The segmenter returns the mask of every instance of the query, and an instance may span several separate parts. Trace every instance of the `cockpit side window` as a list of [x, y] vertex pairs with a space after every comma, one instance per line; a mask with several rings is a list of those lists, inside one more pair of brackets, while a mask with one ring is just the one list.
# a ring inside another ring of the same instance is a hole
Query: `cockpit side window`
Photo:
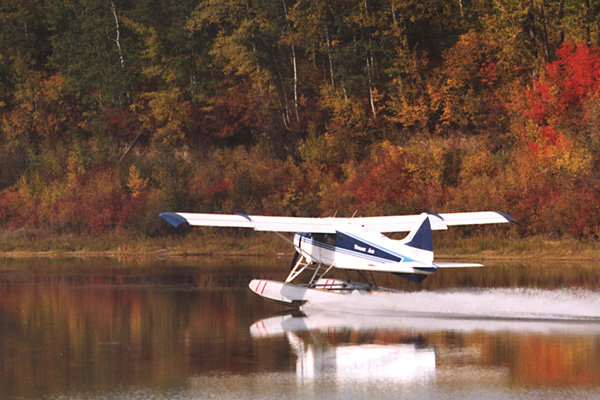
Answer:
[[336, 241], [335, 239], [335, 235], [326, 234], [322, 233], [313, 233], [312, 235], [314, 240], [318, 242], [333, 246], [335, 246]]

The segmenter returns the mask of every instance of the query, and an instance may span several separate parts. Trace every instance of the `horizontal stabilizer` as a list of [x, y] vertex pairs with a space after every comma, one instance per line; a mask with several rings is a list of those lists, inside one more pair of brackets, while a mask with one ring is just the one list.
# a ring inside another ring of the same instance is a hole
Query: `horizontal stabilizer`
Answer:
[[429, 274], [435, 272], [437, 268], [435, 265], [414, 261], [400, 261], [402, 262], [384, 263], [357, 266], [353, 265], [346, 265], [341, 269], [352, 270], [360, 270], [378, 272], [405, 273], [408, 274]]
[[420, 283], [426, 279], [429, 275], [418, 274], [394, 273], [394, 274], [399, 276], [403, 278], [416, 283]]
[[435, 262], [434, 265], [439, 268], [459, 268], [480, 267], [484, 267], [484, 265], [476, 263], [462, 263], [442, 262]]

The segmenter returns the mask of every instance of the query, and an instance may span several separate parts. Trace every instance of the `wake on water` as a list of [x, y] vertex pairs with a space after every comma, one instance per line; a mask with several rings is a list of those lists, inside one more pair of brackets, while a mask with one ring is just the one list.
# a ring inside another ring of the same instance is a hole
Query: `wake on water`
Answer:
[[600, 322], [600, 293], [581, 289], [569, 289], [551, 290], [520, 288], [493, 288], [491, 289], [461, 289], [441, 291], [401, 292], [386, 292], [367, 294], [335, 295], [329, 300], [306, 304], [302, 309], [311, 310], [326, 309], [361, 314], [393, 314], [405, 316], [455, 318], [544, 320]]

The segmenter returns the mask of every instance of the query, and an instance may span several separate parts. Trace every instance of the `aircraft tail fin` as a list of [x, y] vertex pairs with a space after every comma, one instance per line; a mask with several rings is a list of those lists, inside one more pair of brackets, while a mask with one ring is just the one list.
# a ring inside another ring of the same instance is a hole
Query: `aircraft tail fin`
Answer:
[[442, 217], [437, 214], [431, 213], [421, 213], [418, 219], [413, 226], [410, 232], [402, 241], [403, 244], [417, 249], [433, 252], [432, 228], [430, 218], [435, 218], [437, 225], [444, 224]]
[[408, 236], [403, 240], [403, 244], [417, 249], [429, 251], [433, 252], [433, 245], [431, 223], [430, 223], [428, 215], [424, 213], [420, 217], [413, 227]]
[[[413, 248], [408, 254], [408, 257], [401, 261], [400, 264], [408, 265], [414, 271], [394, 271], [395, 274], [414, 282], [420, 283], [428, 276], [439, 268], [453, 268], [480, 267], [484, 265], [472, 263], [465, 263], [433, 262], [433, 247], [431, 218], [434, 218], [436, 226], [443, 226], [439, 229], [446, 229], [445, 223], [442, 217], [436, 214], [426, 213], [422, 213], [413, 227], [408, 236], [401, 241], [402, 245]], [[409, 265], [415, 262], [422, 265]]]
[[404, 239], [400, 241], [402, 245], [412, 248], [410, 257], [415, 261], [425, 264], [432, 265], [434, 256], [433, 253], [433, 246], [431, 218], [435, 219], [437, 224], [443, 224], [443, 218], [436, 214], [428, 213], [421, 213], [410, 232]]

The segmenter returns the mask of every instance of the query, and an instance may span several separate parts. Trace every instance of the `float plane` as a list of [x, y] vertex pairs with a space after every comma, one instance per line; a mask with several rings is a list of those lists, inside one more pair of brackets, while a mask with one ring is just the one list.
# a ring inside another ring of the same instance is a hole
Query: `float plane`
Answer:
[[[294, 247], [296, 251], [289, 274], [284, 282], [256, 279], [249, 282], [249, 288], [258, 295], [286, 306], [299, 307], [308, 302], [326, 301], [331, 294], [367, 294], [391, 290], [375, 286], [372, 272], [389, 272], [419, 283], [439, 269], [463, 267], [481, 267], [482, 264], [435, 262], [433, 250], [432, 230], [446, 230], [450, 226], [506, 223], [514, 221], [511, 217], [501, 212], [486, 211], [480, 212], [448, 213], [444, 214], [426, 213], [411, 215], [343, 218], [339, 217], [318, 218], [275, 216], [257, 216], [241, 214], [213, 214], [168, 212], [160, 214], [161, 218], [176, 227], [184, 223], [194, 226], [233, 227], [275, 232]], [[346, 280], [327, 278], [327, 274], [333, 269], [343, 270]], [[365, 282], [351, 282], [348, 271], [356, 271]], [[384, 235], [397, 232], [409, 232], [405, 238], [397, 240]], [[282, 234], [295, 233], [293, 241]], [[305, 276], [304, 282], [298, 284], [300, 274]]]

